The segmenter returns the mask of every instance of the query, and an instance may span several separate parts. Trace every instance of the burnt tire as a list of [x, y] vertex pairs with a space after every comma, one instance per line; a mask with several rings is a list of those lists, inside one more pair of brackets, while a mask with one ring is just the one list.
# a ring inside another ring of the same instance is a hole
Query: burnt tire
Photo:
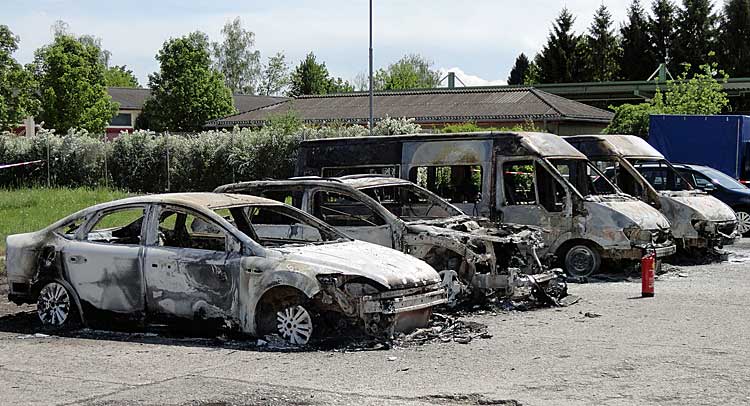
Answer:
[[302, 295], [292, 294], [288, 294], [280, 298], [274, 298], [270, 300], [264, 300], [259, 307], [259, 314], [257, 324], [259, 335], [263, 336], [276, 334], [289, 343], [295, 345], [306, 345], [312, 338], [315, 331], [313, 314], [307, 300]]
[[601, 264], [601, 257], [597, 249], [585, 244], [580, 244], [570, 247], [567, 251], [564, 258], [564, 265], [566, 273], [573, 277], [587, 277], [599, 271]]
[[37, 297], [37, 315], [43, 327], [46, 329], [54, 331], [63, 331], [79, 326], [78, 310], [73, 295], [64, 284], [57, 281], [50, 281], [42, 286]]

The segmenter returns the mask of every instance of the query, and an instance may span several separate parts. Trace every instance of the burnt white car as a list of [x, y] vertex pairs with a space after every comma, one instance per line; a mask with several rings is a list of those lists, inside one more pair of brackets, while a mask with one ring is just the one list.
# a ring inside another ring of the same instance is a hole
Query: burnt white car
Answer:
[[253, 196], [211, 193], [182, 193], [128, 198], [94, 206], [71, 215], [37, 232], [8, 236], [7, 241], [7, 272], [10, 290], [9, 299], [17, 304], [36, 303], [39, 320], [48, 327], [61, 328], [77, 322], [85, 324], [95, 321], [167, 324], [176, 321], [187, 322], [194, 326], [204, 322], [256, 336], [276, 333], [293, 344], [306, 344], [311, 337], [346, 326], [361, 327], [374, 336], [426, 326], [432, 306], [447, 302], [436, 271], [424, 262], [394, 250], [351, 239], [306, 213], [279, 202]]

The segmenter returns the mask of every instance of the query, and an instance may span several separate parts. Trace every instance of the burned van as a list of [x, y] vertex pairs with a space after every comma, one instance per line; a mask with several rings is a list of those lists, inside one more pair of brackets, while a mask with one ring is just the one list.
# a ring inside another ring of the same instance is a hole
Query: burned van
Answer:
[[588, 161], [586, 157], [561, 138], [553, 134], [524, 132], [487, 132], [475, 133], [393, 136], [314, 140], [303, 142], [298, 163], [298, 175], [337, 176], [358, 173], [386, 174], [410, 180], [439, 195], [470, 214], [488, 216], [497, 222], [533, 225], [544, 229], [545, 253], [556, 256], [569, 274], [582, 277], [597, 272], [603, 259], [638, 260], [648, 251], [655, 251], [658, 257], [670, 256], [675, 250], [668, 221], [658, 210], [622, 192]]
[[643, 139], [630, 135], [581, 135], [564, 138], [572, 145], [587, 156], [606, 176], [622, 190], [660, 210], [672, 225], [672, 232], [678, 247], [686, 250], [707, 249], [733, 243], [740, 233], [736, 232], [737, 222], [735, 214], [731, 208], [706, 192], [696, 189], [656, 150]]

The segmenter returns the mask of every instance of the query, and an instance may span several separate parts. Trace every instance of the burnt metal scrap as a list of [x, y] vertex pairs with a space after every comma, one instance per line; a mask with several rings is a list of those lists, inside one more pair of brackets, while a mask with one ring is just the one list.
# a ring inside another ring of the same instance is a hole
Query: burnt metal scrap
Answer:
[[[354, 176], [334, 179], [309, 177], [278, 181], [246, 182], [222, 186], [215, 191], [256, 195], [291, 202], [301, 209], [312, 214], [356, 239], [372, 242], [403, 251], [426, 262], [439, 272], [448, 294], [448, 305], [454, 306], [464, 300], [479, 302], [495, 296], [507, 297], [531, 282], [532, 276], [535, 284], [544, 288], [559, 275], [540, 260], [536, 250], [544, 247], [540, 230], [530, 226], [496, 224], [484, 218], [468, 216], [446, 201], [409, 181], [381, 176]], [[549, 292], [551, 297], [557, 293]]]
[[439, 276], [429, 265], [410, 256], [372, 244], [352, 240], [311, 216], [278, 202], [249, 196], [206, 193], [190, 193], [136, 197], [98, 205], [71, 215], [38, 232], [8, 236], [7, 242], [7, 268], [10, 300], [18, 304], [36, 303], [38, 317], [48, 328], [64, 328], [77, 322], [85, 325], [101, 321], [111, 325], [155, 323], [183, 323], [204, 325], [252, 335], [278, 334], [291, 343], [304, 345], [312, 337], [344, 323], [363, 328], [369, 334], [387, 336], [427, 325], [432, 307], [446, 302]]

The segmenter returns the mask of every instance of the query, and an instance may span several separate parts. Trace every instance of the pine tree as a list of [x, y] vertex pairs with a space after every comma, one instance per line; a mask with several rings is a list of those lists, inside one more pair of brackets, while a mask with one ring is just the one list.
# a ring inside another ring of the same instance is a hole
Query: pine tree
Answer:
[[513, 67], [510, 72], [509, 76], [507, 80], [508, 85], [519, 85], [523, 84], [530, 65], [530, 61], [524, 53], [521, 53], [516, 59]]
[[562, 83], [580, 81], [575, 76], [577, 63], [576, 62], [576, 51], [579, 41], [579, 37], [571, 30], [575, 19], [571, 13], [564, 7], [553, 24], [552, 30], [549, 34], [547, 42], [538, 56], [536, 63], [539, 70], [539, 79], [540, 83]]
[[603, 3], [596, 11], [586, 39], [587, 45], [586, 54], [587, 54], [585, 71], [589, 74], [585, 75], [594, 81], [609, 81], [617, 78], [619, 69], [618, 63], [620, 54], [619, 41], [612, 28], [612, 15]]
[[716, 45], [716, 27], [717, 17], [712, 11], [712, 5], [710, 0], [683, 0], [683, 7], [677, 12], [677, 27], [673, 63], [682, 64], [686, 63], [691, 65], [691, 71], [697, 71], [700, 65], [707, 63], [708, 55]]
[[657, 63], [653, 52], [651, 52], [651, 38], [649, 34], [648, 23], [645, 12], [638, 0], [633, 0], [628, 10], [628, 14], [627, 21], [620, 27], [622, 51], [620, 61], [620, 78], [627, 80], [646, 80], [659, 63]]
[[725, 4], [724, 10], [721, 21], [720, 34], [722, 56], [721, 54], [722, 65], [730, 76], [741, 77], [745, 77], [750, 76], [750, 66], [748, 63], [750, 56], [750, 0], [728, 0]]
[[674, 67], [672, 64], [673, 49], [675, 37], [675, 31], [676, 9], [674, 3], [670, 0], [655, 0], [652, 6], [653, 17], [650, 17], [648, 24], [649, 35], [651, 39], [651, 51], [656, 62], [669, 64], [670, 69]]

